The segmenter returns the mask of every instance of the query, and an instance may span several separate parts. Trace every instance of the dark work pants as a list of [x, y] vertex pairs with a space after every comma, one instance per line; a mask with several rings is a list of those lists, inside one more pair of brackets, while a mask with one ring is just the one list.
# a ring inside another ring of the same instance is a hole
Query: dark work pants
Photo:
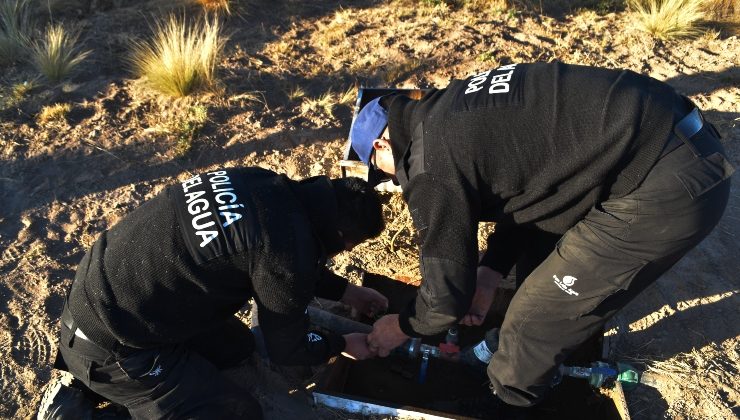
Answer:
[[[186, 343], [130, 352], [130, 354], [116, 356], [91, 342], [74, 335], [73, 331], [62, 323], [59, 351], [61, 359], [56, 366], [70, 372], [93, 392], [127, 408], [134, 419], [184, 418], [193, 419], [262, 419], [262, 410], [258, 402], [246, 391], [224, 376], [220, 370], [237, 364], [249, 357], [254, 348], [254, 339], [248, 327], [234, 317], [205, 334], [199, 335]], [[66, 308], [63, 317], [70, 317]]]
[[549, 254], [528, 276], [516, 293], [506, 314], [500, 333], [499, 347], [488, 366], [488, 372], [494, 392], [506, 403], [519, 406], [530, 406], [540, 401], [551, 386], [558, 367], [568, 355], [593, 335], [602, 331], [605, 324], [614, 314], [666, 271], [710, 233], [721, 217], [728, 200], [732, 167], [725, 159], [721, 143], [705, 128], [694, 142], [702, 142], [701, 153], [685, 143], [661, 157], [641, 184], [631, 193], [621, 198], [607, 200], [594, 207], [583, 219], [563, 235]]

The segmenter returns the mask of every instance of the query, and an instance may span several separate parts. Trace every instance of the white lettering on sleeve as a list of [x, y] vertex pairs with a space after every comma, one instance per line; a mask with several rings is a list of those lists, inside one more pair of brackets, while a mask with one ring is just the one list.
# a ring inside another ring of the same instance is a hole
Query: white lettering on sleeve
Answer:
[[188, 212], [194, 216], [207, 210], [209, 206], [208, 200], [201, 198], [188, 203]]
[[[220, 204], [234, 203], [237, 199], [237, 198], [236, 194], [229, 192], [220, 192], [222, 193], [218, 193], [215, 197], [215, 200]], [[232, 200], [228, 201], [224, 201], [220, 198], [223, 196], [230, 196]]]
[[199, 223], [200, 219], [202, 219], [211, 215], [211, 211], [206, 213], [202, 213], [195, 216], [192, 220], [192, 224], [193, 228], [199, 231], [212, 226], [215, 224], [213, 220], [208, 220], [207, 223]]
[[[215, 195], [212, 199], [207, 196], [205, 191], [201, 189], [193, 191], [188, 191], [204, 183], [200, 175], [196, 175], [181, 184], [185, 195], [188, 213], [193, 216], [191, 223], [196, 235], [201, 238], [200, 248], [204, 247], [219, 236], [219, 230], [210, 230], [217, 226], [217, 222], [221, 222], [223, 227], [226, 228], [244, 217], [244, 212], [245, 205], [238, 202], [239, 198], [233, 187], [229, 176], [226, 170], [220, 170], [207, 173], [208, 180]], [[214, 201], [219, 205], [218, 209], [219, 221], [213, 218], [213, 212], [210, 207]]]
[[198, 185], [202, 184], [202, 181], [199, 175], [196, 175], [191, 178], [183, 182], [182, 185], [184, 192], [187, 193], [189, 189]]
[[199, 231], [195, 234], [201, 236], [202, 240], [200, 244], [201, 249], [205, 246], [218, 236], [218, 231]]

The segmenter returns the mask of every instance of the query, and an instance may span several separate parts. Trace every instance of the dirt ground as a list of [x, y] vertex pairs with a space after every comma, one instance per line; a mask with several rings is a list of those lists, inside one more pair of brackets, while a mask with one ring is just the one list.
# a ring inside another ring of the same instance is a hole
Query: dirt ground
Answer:
[[[323, 174], [338, 176], [357, 86], [444, 87], [451, 79], [512, 62], [553, 61], [631, 69], [664, 80], [692, 98], [717, 126], [734, 164], [740, 164], [740, 39], [730, 31], [714, 29], [694, 40], [657, 41], [637, 29], [629, 12], [587, 9], [565, 13], [540, 13], [518, 9], [447, 7], [419, 1], [307, 1], [283, 0], [239, 2], [224, 23], [230, 38], [217, 72], [222, 83], [213, 92], [173, 101], [152, 94], [128, 72], [125, 62], [131, 40], [149, 33], [148, 24], [174, 7], [174, 2], [133, 0], [128, 2], [77, 2], [54, 11], [55, 18], [80, 25], [85, 48], [93, 51], [79, 73], [64, 85], [50, 87], [39, 81], [20, 98], [11, 99], [13, 87], [34, 77], [25, 66], [7, 68], [0, 75], [0, 413], [0, 418], [26, 418], [35, 414], [42, 388], [55, 373], [51, 369], [63, 300], [78, 262], [99, 233], [169, 184], [210, 168], [255, 164], [298, 178]], [[643, 389], [627, 395], [633, 418], [734, 419], [740, 415], [740, 186], [735, 181], [726, 214], [711, 236], [614, 319], [608, 333], [614, 358], [647, 364], [664, 378], [657, 390]], [[336, 258], [332, 268], [356, 280], [357, 268], [418, 282], [418, 254], [412, 241], [410, 220], [400, 196], [385, 195], [388, 227], [381, 237]], [[69, 103], [67, 117], [49, 121], [36, 119], [42, 105]], [[207, 123], [192, 129], [182, 118], [194, 109], [207, 109]], [[190, 6], [185, 13], [194, 16], [199, 9]]]

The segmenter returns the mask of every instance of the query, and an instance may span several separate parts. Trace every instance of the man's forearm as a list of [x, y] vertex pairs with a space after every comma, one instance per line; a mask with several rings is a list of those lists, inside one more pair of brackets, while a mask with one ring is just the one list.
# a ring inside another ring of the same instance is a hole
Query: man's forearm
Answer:
[[318, 297], [330, 300], [339, 301], [345, 293], [348, 285], [348, 280], [332, 272], [328, 268], [324, 267], [317, 281], [316, 286], [315, 295]]

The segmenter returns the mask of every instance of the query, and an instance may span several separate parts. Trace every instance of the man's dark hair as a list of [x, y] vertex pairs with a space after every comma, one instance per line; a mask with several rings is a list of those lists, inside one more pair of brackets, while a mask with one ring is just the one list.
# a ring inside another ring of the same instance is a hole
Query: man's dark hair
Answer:
[[384, 220], [382, 214], [382, 207], [377, 192], [369, 186], [367, 182], [357, 177], [331, 179], [335, 194], [338, 208], [338, 215], [337, 228], [342, 231], [344, 240], [357, 244], [379, 235], [384, 228]]

